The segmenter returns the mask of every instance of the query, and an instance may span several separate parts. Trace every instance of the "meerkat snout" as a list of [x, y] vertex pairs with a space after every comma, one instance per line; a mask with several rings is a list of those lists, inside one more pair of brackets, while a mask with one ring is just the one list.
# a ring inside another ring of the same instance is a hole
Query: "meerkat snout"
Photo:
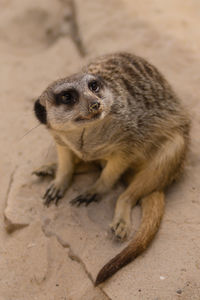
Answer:
[[97, 112], [99, 110], [100, 106], [100, 102], [99, 101], [96, 101], [92, 102], [89, 106], [89, 111], [92, 112]]

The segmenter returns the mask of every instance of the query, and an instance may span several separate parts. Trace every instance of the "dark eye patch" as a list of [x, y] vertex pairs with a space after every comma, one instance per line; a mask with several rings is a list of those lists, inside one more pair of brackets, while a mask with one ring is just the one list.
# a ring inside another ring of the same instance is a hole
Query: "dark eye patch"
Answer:
[[67, 91], [63, 91], [56, 95], [55, 94], [56, 99], [56, 103], [59, 104], [71, 105], [75, 104], [78, 100], [79, 96], [77, 91], [75, 90], [65, 90]]

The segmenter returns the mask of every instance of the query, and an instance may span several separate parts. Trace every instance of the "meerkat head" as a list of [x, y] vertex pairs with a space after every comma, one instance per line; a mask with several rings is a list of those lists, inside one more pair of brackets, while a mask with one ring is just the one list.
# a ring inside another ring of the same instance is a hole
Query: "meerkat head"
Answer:
[[85, 126], [93, 123], [93, 122], [102, 120], [110, 113], [113, 100], [112, 94], [101, 77], [91, 74], [84, 73], [80, 74], [76, 74], [70, 77], [58, 80], [53, 83], [46, 89], [35, 103], [34, 107], [35, 115], [41, 123], [46, 124], [49, 128], [57, 130], [65, 130], [79, 126]]

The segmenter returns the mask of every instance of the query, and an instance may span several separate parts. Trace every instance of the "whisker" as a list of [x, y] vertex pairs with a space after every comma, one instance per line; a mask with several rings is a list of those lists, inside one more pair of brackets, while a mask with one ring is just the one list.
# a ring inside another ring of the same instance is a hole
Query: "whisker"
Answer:
[[21, 112], [21, 116], [33, 116], [34, 118], [34, 112], [32, 111], [27, 111], [22, 113]]
[[20, 141], [27, 135], [35, 129], [39, 127], [41, 124], [42, 123], [38, 123], [37, 125], [33, 127], [24, 134], [19, 140]]
[[52, 148], [54, 147], [54, 144], [52, 140], [48, 148], [46, 153], [45, 157], [46, 161], [48, 157]]

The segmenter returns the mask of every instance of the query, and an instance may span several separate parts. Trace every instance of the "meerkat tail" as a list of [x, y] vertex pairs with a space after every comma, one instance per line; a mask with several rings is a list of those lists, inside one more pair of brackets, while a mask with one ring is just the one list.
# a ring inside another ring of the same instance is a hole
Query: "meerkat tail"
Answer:
[[152, 240], [158, 230], [164, 211], [164, 192], [153, 192], [153, 193], [143, 198], [141, 202], [142, 214], [142, 220], [139, 229], [134, 238], [128, 246], [112, 259], [101, 269], [96, 278], [95, 285], [97, 285], [101, 283], [107, 279], [115, 273], [121, 268], [133, 260], [146, 249]]

